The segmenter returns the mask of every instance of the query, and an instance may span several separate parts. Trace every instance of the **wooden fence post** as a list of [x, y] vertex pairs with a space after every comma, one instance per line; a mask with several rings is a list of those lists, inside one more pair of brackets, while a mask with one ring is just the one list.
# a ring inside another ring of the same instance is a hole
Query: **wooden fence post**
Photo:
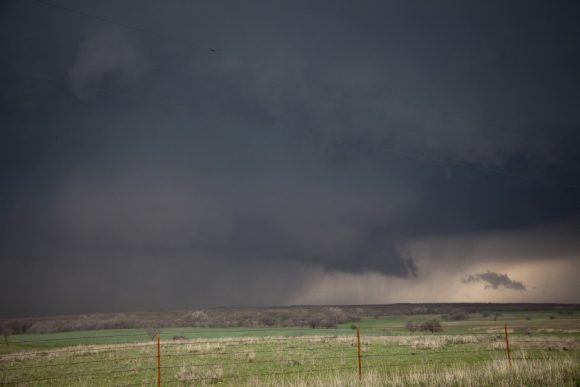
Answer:
[[162, 386], [161, 385], [161, 367], [160, 348], [160, 335], [158, 332], [157, 337], [157, 383], [158, 387]]
[[509, 345], [508, 333], [507, 328], [507, 323], [505, 323], [504, 326], [505, 337], [506, 349], [509, 365], [511, 368], [512, 364], [511, 355], [511, 351]]
[[360, 331], [358, 325], [356, 328], [357, 341], [358, 367], [359, 380], [363, 379], [362, 378], [362, 370], [361, 355], [360, 336]]

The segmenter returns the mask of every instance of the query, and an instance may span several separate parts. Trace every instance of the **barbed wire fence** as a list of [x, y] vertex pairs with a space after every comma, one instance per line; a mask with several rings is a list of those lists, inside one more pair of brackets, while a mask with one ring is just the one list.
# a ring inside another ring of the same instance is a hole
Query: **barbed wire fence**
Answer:
[[[276, 329], [262, 328], [212, 330], [211, 335], [237, 334], [243, 337], [167, 337], [162, 340], [159, 333], [153, 342], [143, 333], [80, 336], [29, 340], [13, 340], [2, 345], [17, 347], [0, 355], [0, 385], [41, 385], [94, 384], [104, 381], [108, 384], [121, 386], [152, 385], [196, 384], [291, 377], [297, 375], [327, 374], [334, 373], [362, 379], [366, 372], [381, 372], [387, 374], [392, 370], [399, 370], [418, 365], [430, 366], [435, 373], [458, 364], [467, 365], [488, 362], [505, 362], [510, 368], [514, 362], [526, 362], [545, 359], [556, 351], [577, 359], [580, 341], [576, 336], [512, 335], [506, 325], [491, 334], [432, 334], [388, 335], [384, 326], [357, 327], [353, 330], [326, 328], [283, 328], [285, 336], [276, 335]], [[179, 330], [180, 335], [201, 335], [203, 330]]]

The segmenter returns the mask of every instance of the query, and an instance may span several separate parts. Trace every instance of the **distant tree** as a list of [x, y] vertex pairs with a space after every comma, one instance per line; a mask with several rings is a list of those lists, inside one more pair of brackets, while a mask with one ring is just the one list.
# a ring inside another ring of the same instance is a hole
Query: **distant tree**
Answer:
[[13, 330], [10, 328], [6, 327], [1, 329], [1, 333], [3, 337], [6, 344], [7, 346], [9, 342], [9, 337], [13, 334]]
[[452, 311], [447, 314], [443, 315], [442, 318], [446, 320], [453, 320], [455, 321], [464, 320], [468, 318], [468, 313], [465, 311], [461, 309], [453, 309]]
[[276, 325], [276, 320], [273, 316], [269, 315], [262, 315], [264, 316], [260, 316], [258, 320], [261, 325], [269, 327], [272, 326]]
[[155, 327], [151, 327], [151, 328], [146, 329], [146, 334], [149, 338], [151, 340], [155, 340], [160, 333], [160, 329]]
[[420, 327], [418, 326], [420, 325], [415, 322], [411, 321], [407, 321], [405, 324], [405, 329], [406, 329], [413, 333], [417, 331]]
[[443, 330], [441, 325], [439, 321], [435, 319], [431, 320], [429, 320], [424, 322], [420, 324], [420, 329], [424, 331], [428, 331], [432, 333], [439, 332]]

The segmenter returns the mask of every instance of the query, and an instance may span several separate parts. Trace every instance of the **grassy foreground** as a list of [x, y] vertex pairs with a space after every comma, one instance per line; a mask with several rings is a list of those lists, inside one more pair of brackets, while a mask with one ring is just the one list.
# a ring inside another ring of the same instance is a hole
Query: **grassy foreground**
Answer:
[[[419, 320], [433, 316], [396, 316], [361, 321], [362, 377], [359, 381], [356, 337], [353, 330], [346, 325], [337, 329], [200, 329], [184, 328], [163, 330], [161, 337], [161, 369], [162, 385], [188, 386], [192, 385], [319, 386], [439, 385], [444, 386], [470, 385], [499, 386], [574, 386], [580, 383], [580, 343], [576, 316], [556, 319], [541, 313], [509, 316], [512, 365], [508, 364], [504, 338], [501, 334], [504, 322], [470, 316], [468, 320], [443, 323], [444, 331], [438, 334], [410, 333], [404, 330], [403, 323], [409, 319]], [[129, 385], [156, 385], [157, 375], [157, 346], [142, 331], [134, 330], [96, 331], [14, 336], [10, 345], [1, 347], [4, 351], [0, 358], [0, 383], [7, 385], [37, 386], [42, 385], [58, 386]]]

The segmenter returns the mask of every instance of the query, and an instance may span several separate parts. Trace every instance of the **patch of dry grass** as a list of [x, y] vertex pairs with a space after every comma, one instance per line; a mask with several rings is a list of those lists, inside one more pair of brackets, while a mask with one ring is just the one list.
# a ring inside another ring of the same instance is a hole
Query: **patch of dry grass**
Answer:
[[282, 381], [277, 378], [248, 380], [249, 384], [254, 386], [327, 387], [366, 386], [364, 387], [387, 386], [500, 386], [504, 387], [527, 386], [575, 386], [580, 376], [580, 368], [576, 359], [572, 358], [564, 359], [554, 359], [547, 358], [538, 360], [527, 360], [515, 361], [511, 367], [504, 360], [490, 361], [475, 367], [459, 363], [455, 366], [440, 370], [434, 370], [428, 365], [419, 365], [402, 369], [395, 369], [388, 373], [380, 372], [376, 370], [364, 370], [364, 375], [360, 382], [355, 372], [348, 375], [341, 373], [323, 373], [314, 377], [300, 376]]
[[222, 367], [211, 367], [189, 366], [182, 366], [176, 375], [178, 381], [180, 382], [197, 385], [209, 385], [221, 383], [223, 382], [224, 371]]
[[408, 336], [375, 336], [365, 337], [362, 343], [371, 343], [376, 344], [385, 343], [396, 344], [405, 346], [409, 346], [413, 348], [430, 349], [439, 349], [450, 345], [463, 344], [478, 344], [494, 342], [498, 340], [498, 335], [411, 335]]

